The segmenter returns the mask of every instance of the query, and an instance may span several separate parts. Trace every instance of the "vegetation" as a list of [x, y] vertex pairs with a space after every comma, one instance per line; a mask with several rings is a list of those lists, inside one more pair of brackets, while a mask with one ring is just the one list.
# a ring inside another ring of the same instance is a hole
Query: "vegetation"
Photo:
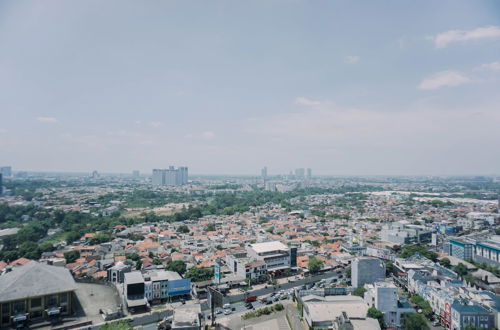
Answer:
[[365, 292], [368, 290], [364, 289], [366, 288], [360, 287], [354, 290], [352, 294], [356, 296], [362, 297], [363, 299]]
[[313, 256], [310, 256], [308, 262], [308, 270], [313, 274], [318, 272], [322, 268], [324, 263], [320, 260]]
[[180, 260], [177, 260], [173, 261], [169, 261], [166, 267], [166, 270], [173, 271], [178, 273], [181, 275], [183, 275], [186, 271], [186, 264], [184, 261]]
[[370, 307], [367, 312], [367, 317], [369, 317], [375, 319], [379, 322], [380, 326], [382, 329], [385, 328], [384, 320], [384, 316], [383, 313], [374, 307]]
[[466, 266], [462, 263], [459, 263], [458, 265], [453, 268], [453, 271], [459, 275], [461, 277], [467, 274], [468, 271]]
[[437, 254], [433, 251], [427, 249], [423, 246], [418, 244], [413, 244], [415, 245], [406, 245], [402, 247], [402, 251], [400, 257], [405, 258], [411, 257], [417, 253], [418, 253], [427, 258], [433, 261], [437, 261]]
[[421, 314], [415, 313], [411, 313], [407, 314], [403, 314], [402, 322], [404, 330], [430, 330], [429, 325], [428, 327], [427, 321]]
[[64, 257], [66, 261], [66, 263], [72, 263], [76, 261], [80, 256], [80, 252], [77, 250], [71, 250], [73, 251], [66, 252], [64, 253]]
[[133, 330], [133, 328], [130, 323], [130, 320], [120, 320], [118, 321], [113, 322], [109, 323], [106, 323], [98, 328], [100, 329], [98, 330]]
[[270, 307], [266, 307], [258, 309], [254, 311], [248, 312], [241, 316], [242, 319], [245, 320], [256, 317], [259, 317], [263, 315], [268, 315], [274, 312], [278, 312], [284, 310], [284, 306], [280, 303], [278, 303]]
[[190, 232], [189, 228], [185, 225], [182, 225], [177, 228], [177, 232], [182, 233], [188, 233]]
[[451, 264], [450, 260], [448, 259], [450, 258], [443, 258], [438, 262], [444, 267], [449, 268]]
[[422, 314], [428, 317], [432, 315], [432, 309], [429, 303], [420, 296], [419, 295], [415, 295], [411, 297], [410, 301], [414, 304], [420, 309], [422, 310]]
[[191, 267], [186, 273], [184, 277], [187, 278], [191, 278], [191, 281], [196, 282], [204, 281], [209, 280], [213, 277], [213, 273], [214, 273], [212, 268], [202, 267]]

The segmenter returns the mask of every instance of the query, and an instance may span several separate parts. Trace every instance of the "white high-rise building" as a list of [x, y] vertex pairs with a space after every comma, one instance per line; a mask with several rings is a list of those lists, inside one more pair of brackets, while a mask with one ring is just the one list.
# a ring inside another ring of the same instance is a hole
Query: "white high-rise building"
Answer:
[[267, 180], [267, 167], [263, 167], [261, 170], [261, 176], [264, 181]]
[[307, 168], [307, 170], [306, 179], [310, 180], [312, 177], [312, 170], [311, 168]]
[[189, 183], [188, 182], [188, 168], [184, 167], [174, 168], [175, 167], [170, 165], [168, 169], [153, 169], [152, 176], [152, 184], [159, 186], [177, 186]]

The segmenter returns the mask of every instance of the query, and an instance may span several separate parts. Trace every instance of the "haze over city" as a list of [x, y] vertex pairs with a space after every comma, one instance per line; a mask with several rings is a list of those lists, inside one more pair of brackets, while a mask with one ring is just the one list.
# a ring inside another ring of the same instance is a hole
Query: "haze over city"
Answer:
[[500, 130], [500, 3], [496, 1], [372, 1], [354, 2], [310, 1], [154, 1], [150, 2], [114, 1], [18, 1], [0, 1], [0, 159], [17, 170], [130, 172], [133, 168], [149, 173], [154, 168], [175, 164], [188, 166], [193, 174], [258, 174], [261, 166], [267, 166], [270, 174], [286, 173], [298, 167], [312, 167], [316, 175], [425, 174], [498, 174]]

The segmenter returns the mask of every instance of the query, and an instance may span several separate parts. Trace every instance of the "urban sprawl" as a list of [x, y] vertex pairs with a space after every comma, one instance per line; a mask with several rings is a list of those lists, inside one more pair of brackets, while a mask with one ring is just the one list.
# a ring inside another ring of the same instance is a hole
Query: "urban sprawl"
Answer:
[[0, 328], [63, 329], [420, 329], [499, 329], [500, 303], [500, 180], [494, 176], [434, 177], [316, 177], [310, 168], [300, 168], [283, 175], [269, 175], [266, 166], [255, 176], [194, 176], [183, 166], [154, 169], [146, 175], [134, 170], [131, 174], [86, 173], [46, 173], [14, 171], [7, 165], [0, 168]]

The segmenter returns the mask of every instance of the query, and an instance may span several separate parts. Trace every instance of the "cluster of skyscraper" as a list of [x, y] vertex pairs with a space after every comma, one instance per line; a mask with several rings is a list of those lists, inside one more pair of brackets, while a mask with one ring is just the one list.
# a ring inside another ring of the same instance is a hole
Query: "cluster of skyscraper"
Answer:
[[152, 184], [159, 186], [176, 186], [183, 185], [188, 183], [188, 167], [178, 167], [177, 169], [170, 165], [168, 169], [153, 169], [152, 176]]
[[[304, 180], [304, 179], [309, 180], [312, 178], [312, 169], [310, 168], [304, 169], [306, 168], [299, 168], [294, 170], [296, 171], [294, 172], [291, 171], [289, 175], [287, 176], [289, 179]], [[267, 167], [263, 167], [261, 170], [261, 177], [265, 182], [268, 178], [268, 174]]]

